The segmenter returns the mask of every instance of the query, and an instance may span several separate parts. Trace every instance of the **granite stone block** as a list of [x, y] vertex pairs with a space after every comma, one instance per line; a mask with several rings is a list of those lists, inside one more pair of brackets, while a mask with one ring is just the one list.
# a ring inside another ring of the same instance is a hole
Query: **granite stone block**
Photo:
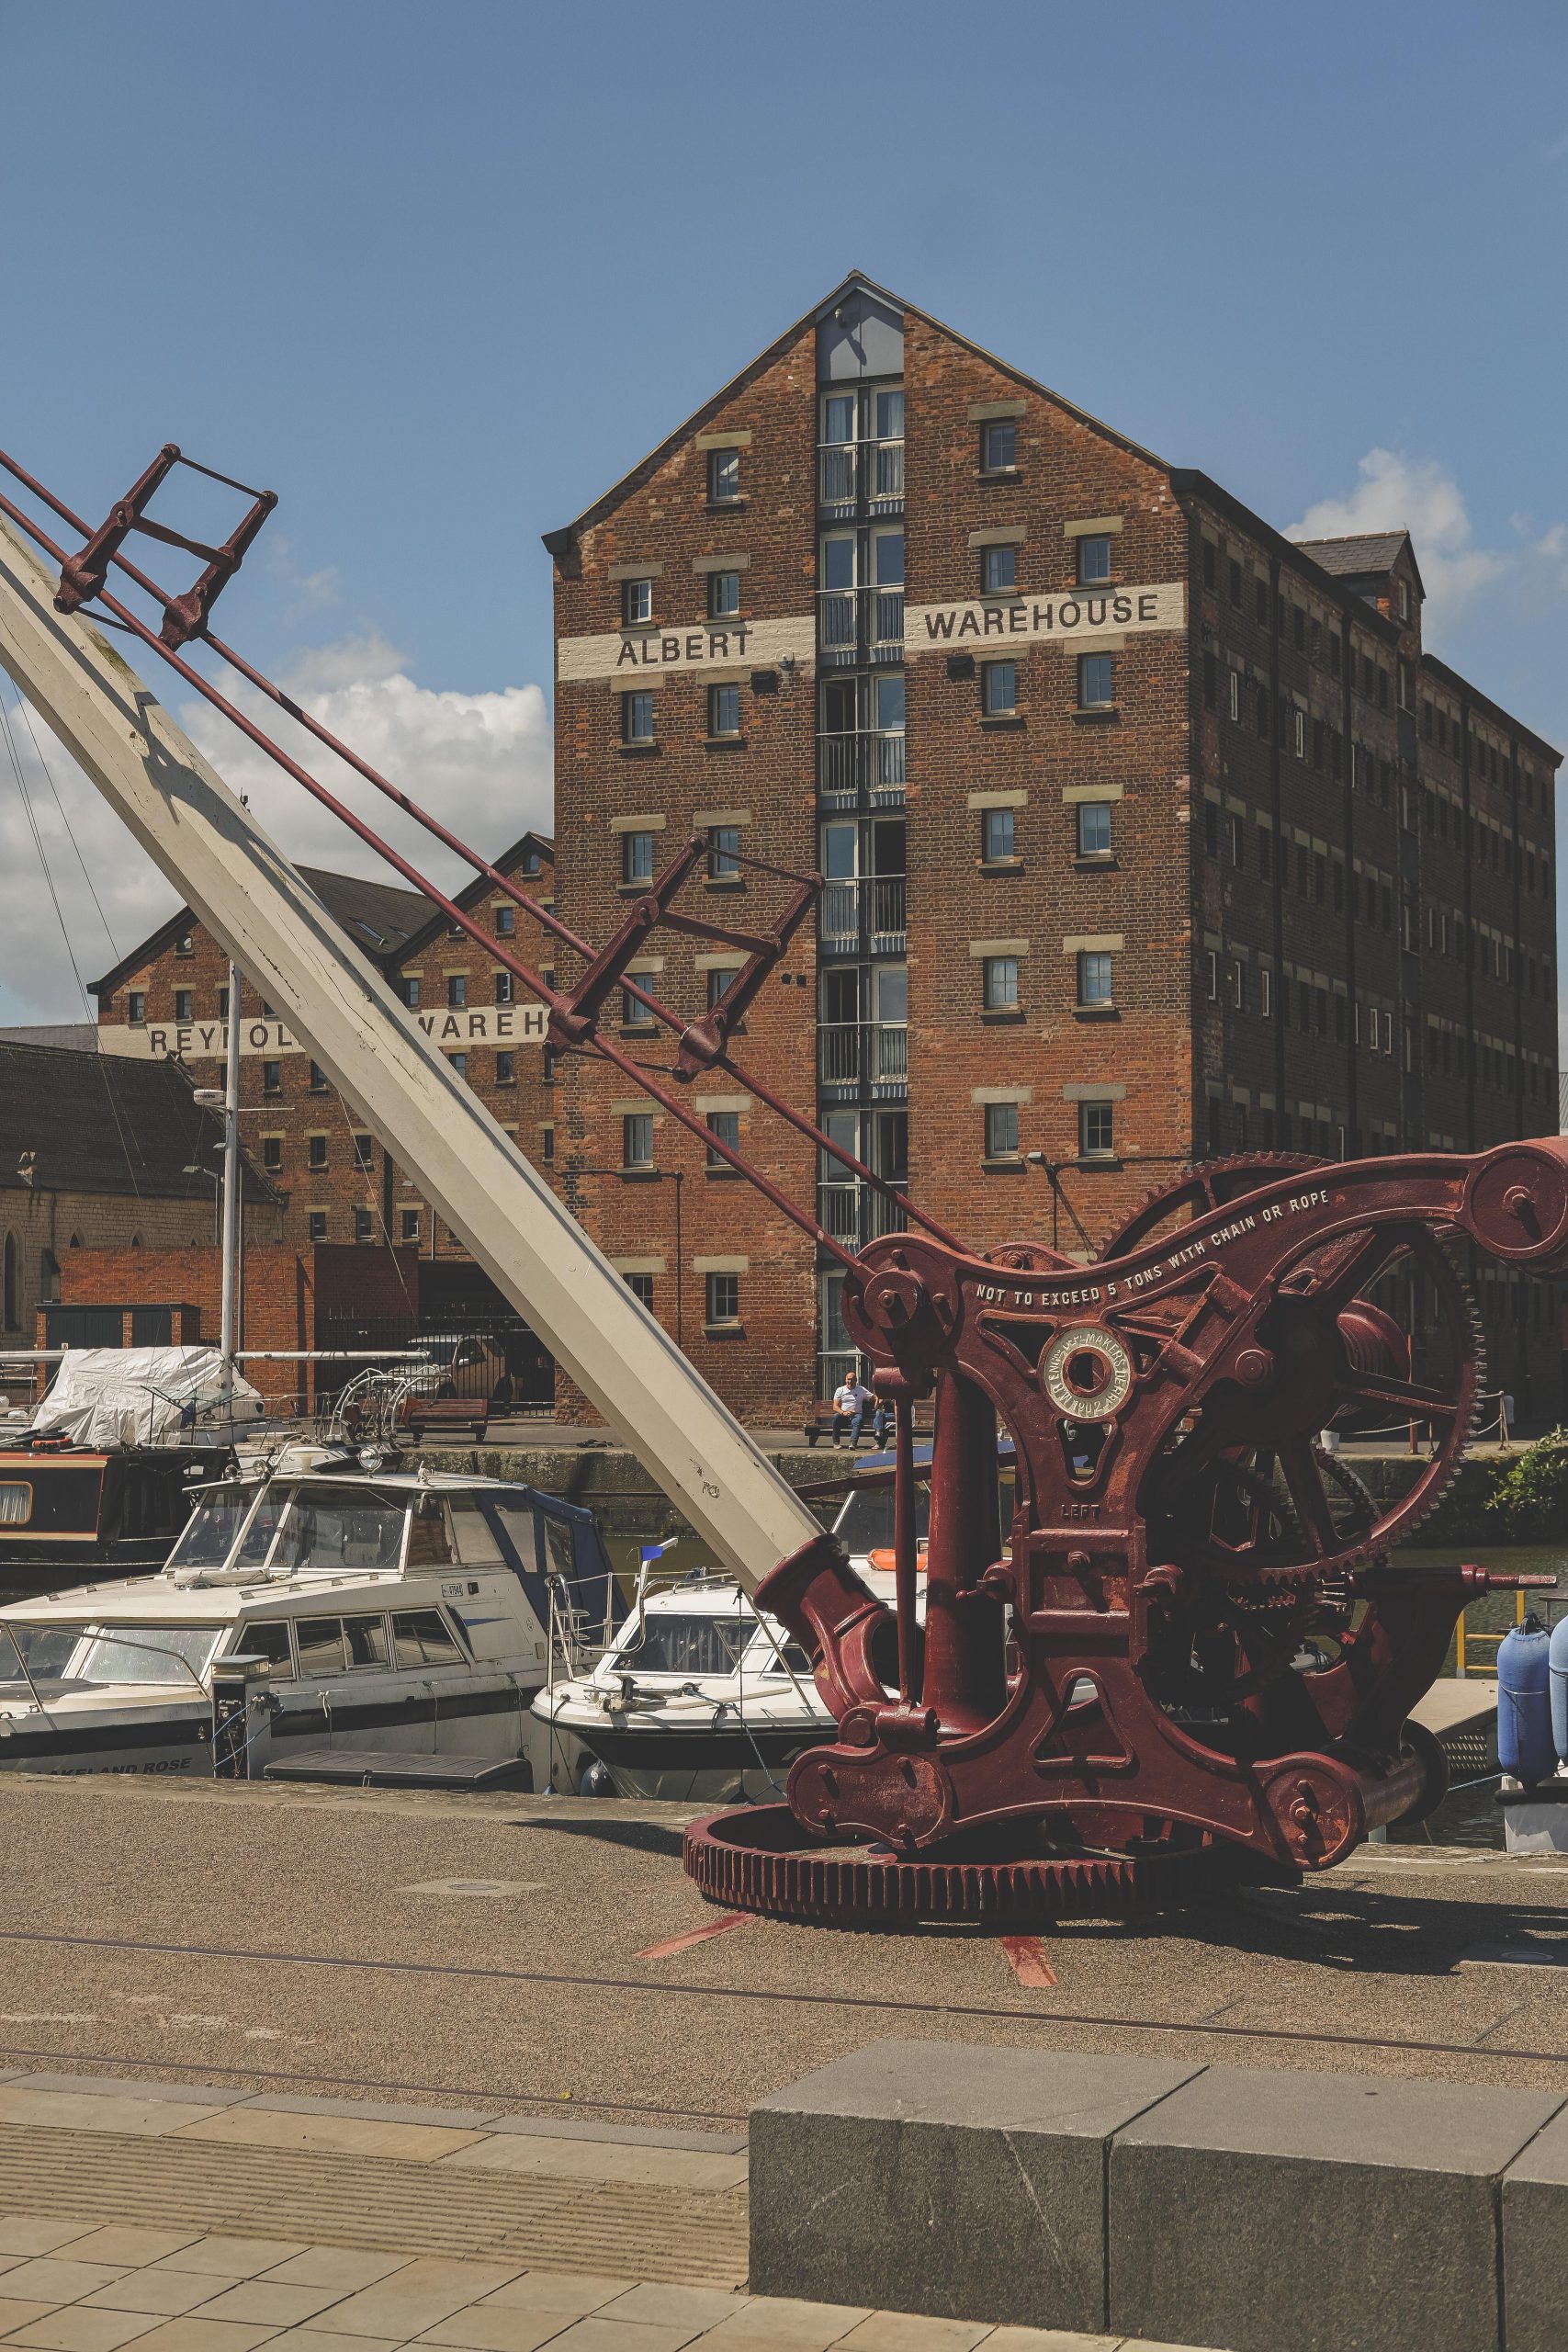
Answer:
[[1226, 2347], [1226, 2352], [1499, 2352], [1501, 2186], [1507, 2168], [1562, 2104], [1558, 2095], [1444, 2082], [1213, 2066], [1118, 2133], [1110, 2154], [1110, 2325], [1126, 2335]]
[[1105, 2188], [1111, 2135], [1194, 2076], [1197, 2065], [1094, 2054], [888, 2040], [830, 2064], [754, 2107], [750, 2118], [750, 2283], [752, 2292], [949, 2317], [1094, 2331], [1106, 2320]]
[[1568, 2109], [1562, 2109], [1507, 2169], [1502, 2184], [1502, 2219], [1505, 2331], [1507, 2352], [1560, 2352], [1568, 2338]]

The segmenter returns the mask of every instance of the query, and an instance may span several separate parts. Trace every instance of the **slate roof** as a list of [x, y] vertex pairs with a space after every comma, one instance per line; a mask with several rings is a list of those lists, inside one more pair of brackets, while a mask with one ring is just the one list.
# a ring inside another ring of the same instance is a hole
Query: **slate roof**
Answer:
[[421, 892], [328, 870], [301, 866], [297, 870], [358, 947], [378, 958], [400, 954], [408, 939], [429, 921], [432, 903]]
[[[190, 1080], [177, 1064], [0, 1041], [0, 1192], [77, 1192], [126, 1197], [212, 1201], [214, 1188], [207, 1175], [184, 1173], [188, 1163], [217, 1169], [222, 1123], [217, 1114], [195, 1102]], [[246, 1163], [245, 1193], [251, 1200], [275, 1200], [276, 1189]]]
[[1386, 574], [1408, 542], [1408, 533], [1403, 529], [1384, 534], [1346, 536], [1292, 542], [1312, 557], [1323, 570], [1339, 577], [1362, 577]]

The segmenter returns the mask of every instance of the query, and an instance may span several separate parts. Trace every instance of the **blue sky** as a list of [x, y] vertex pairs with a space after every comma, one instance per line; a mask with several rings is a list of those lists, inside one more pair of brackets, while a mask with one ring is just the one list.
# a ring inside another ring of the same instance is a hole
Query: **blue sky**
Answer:
[[[1557, 5], [1320, 4], [1310, 14], [1252, 5], [939, 7], [525, 6], [490, 0], [0, 1], [7, 100], [0, 167], [6, 235], [0, 442], [95, 517], [165, 438], [282, 496], [223, 621], [254, 659], [320, 693], [370, 749], [423, 774], [490, 847], [547, 793], [550, 571], [538, 534], [568, 519], [851, 267], [861, 267], [1170, 458], [1205, 469], [1282, 528], [1326, 505], [1326, 525], [1409, 519], [1429, 586], [1428, 642], [1551, 738], [1568, 745], [1568, 498], [1561, 432], [1568, 181], [1568, 18]], [[17, 929], [0, 882], [0, 1021], [71, 1014], [78, 999], [58, 935]], [[118, 944], [165, 899], [161, 885], [87, 840], [83, 853]], [[15, 790], [0, 747], [0, 855], [23, 849], [3, 814]], [[83, 971], [108, 960], [89, 906]]]

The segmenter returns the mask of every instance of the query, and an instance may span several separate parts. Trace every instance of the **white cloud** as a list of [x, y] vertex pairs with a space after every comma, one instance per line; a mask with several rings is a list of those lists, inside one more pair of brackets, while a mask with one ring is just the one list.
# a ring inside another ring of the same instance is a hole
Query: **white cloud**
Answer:
[[[492, 855], [531, 827], [547, 831], [551, 823], [551, 740], [544, 694], [536, 684], [468, 694], [428, 688], [412, 678], [396, 649], [372, 631], [303, 654], [278, 681], [301, 707], [482, 854]], [[95, 977], [173, 910], [173, 896], [154, 867], [106, 815], [100, 797], [39, 721], [34, 723], [73, 831], [83, 847], [117, 947], [111, 950], [20, 713], [8, 701], [6, 713], [23, 763], [53, 879], [84, 979]], [[83, 1018], [81, 1001], [5, 746], [0, 742], [0, 1024]], [[247, 795], [260, 820], [295, 860], [397, 881], [399, 877], [209, 705], [193, 698], [176, 716], [231, 787]], [[230, 677], [223, 682], [232, 699], [313, 775], [437, 882], [448, 888], [469, 871], [265, 699]]]
[[1408, 528], [1427, 594], [1425, 625], [1440, 629], [1479, 590], [1499, 579], [1509, 567], [1504, 554], [1477, 547], [1463, 496], [1452, 474], [1438, 460], [1416, 458], [1376, 447], [1359, 460], [1357, 483], [1348, 497], [1318, 501], [1284, 536], [1300, 540]]

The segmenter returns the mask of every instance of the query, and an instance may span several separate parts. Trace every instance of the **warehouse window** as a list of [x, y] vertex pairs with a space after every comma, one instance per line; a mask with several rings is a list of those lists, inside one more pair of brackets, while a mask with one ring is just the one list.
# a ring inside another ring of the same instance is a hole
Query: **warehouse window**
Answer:
[[1078, 707], [1083, 709], [1111, 707], [1114, 700], [1114, 657], [1108, 654], [1080, 655], [1077, 665], [1078, 687]]
[[1016, 665], [1010, 662], [991, 662], [982, 665], [983, 709], [987, 717], [1012, 716], [1016, 710]]
[[461, 1009], [467, 1006], [467, 976], [460, 974], [448, 975], [446, 981], [446, 1001], [449, 1008]]
[[653, 1165], [653, 1116], [648, 1113], [636, 1113], [623, 1116], [623, 1166], [627, 1169], [643, 1169]]
[[981, 465], [984, 471], [993, 473], [1015, 470], [1017, 459], [1016, 422], [1011, 419], [991, 421], [981, 426]]
[[648, 623], [652, 617], [653, 582], [651, 578], [627, 579], [623, 584], [623, 620], [628, 627]]
[[708, 732], [711, 737], [734, 737], [740, 733], [740, 691], [739, 685], [731, 684], [713, 685], [708, 692]]
[[400, 1238], [405, 1243], [418, 1244], [421, 1237], [421, 1212], [416, 1208], [404, 1208], [400, 1214]]
[[989, 1160], [1016, 1159], [1018, 1155], [1018, 1106], [1014, 1102], [987, 1104], [985, 1111], [985, 1156]]
[[1081, 1007], [1103, 1007], [1112, 1003], [1112, 956], [1103, 951], [1080, 952], [1077, 960], [1077, 1001]]
[[496, 1053], [495, 1083], [499, 1086], [508, 1086], [514, 1083], [514, 1056], [511, 1051], [501, 1050]]
[[129, 1023], [132, 1025], [143, 1025], [146, 1018], [146, 996], [144, 990], [133, 989], [128, 992], [127, 1003]]
[[1081, 1158], [1108, 1158], [1114, 1156], [1114, 1105], [1109, 1102], [1084, 1102], [1079, 1105], [1079, 1153]]
[[708, 828], [707, 874], [710, 879], [722, 880], [737, 878], [739, 875], [739, 829], [731, 825]]
[[1016, 854], [1015, 812], [1010, 808], [994, 808], [982, 812], [981, 839], [982, 860], [988, 865], [1013, 862]]
[[193, 992], [187, 989], [175, 990], [174, 1002], [174, 1017], [176, 1023], [188, 1024], [193, 1019]]
[[498, 936], [511, 936], [514, 934], [516, 909], [510, 904], [498, 908], [495, 911], [495, 930]]
[[1090, 536], [1080, 537], [1077, 542], [1077, 580], [1080, 584], [1089, 584], [1110, 580], [1111, 573], [1111, 542], [1109, 537]]
[[406, 1006], [412, 1009], [417, 1009], [421, 1002], [421, 980], [418, 975], [403, 975], [400, 981], [401, 994]]
[[283, 1162], [283, 1137], [275, 1136], [263, 1138], [263, 1168], [268, 1174], [280, 1172]]
[[982, 550], [981, 583], [984, 594], [1009, 594], [1014, 590], [1016, 583], [1016, 549], [1011, 544], [988, 546]]
[[654, 1275], [645, 1272], [626, 1272], [623, 1278], [627, 1287], [643, 1306], [651, 1312], [654, 1306]]
[[1082, 802], [1077, 805], [1077, 854], [1084, 857], [1110, 855], [1112, 848], [1111, 829], [1111, 805], [1108, 802]]
[[1014, 956], [986, 956], [982, 963], [984, 1008], [988, 1011], [1015, 1011], [1019, 1009], [1019, 961]]
[[738, 1325], [739, 1318], [739, 1276], [733, 1273], [710, 1272], [705, 1278], [705, 1323], [710, 1327]]
[[263, 1096], [276, 1097], [282, 1094], [282, 1066], [279, 1060], [266, 1059], [262, 1064]]
[[708, 493], [713, 503], [731, 503], [739, 501], [741, 494], [740, 453], [738, 447], [710, 450], [708, 459]]
[[326, 1239], [328, 1226], [327, 1211], [314, 1210], [308, 1214], [308, 1238], [311, 1243], [322, 1242]]
[[374, 1239], [372, 1213], [368, 1207], [356, 1207], [354, 1211], [354, 1238], [356, 1244], [367, 1244]]
[[740, 608], [740, 573], [734, 571], [714, 571], [708, 575], [708, 608], [710, 618], [729, 618], [738, 616]]
[[328, 1138], [325, 1135], [317, 1134], [308, 1136], [308, 1163], [310, 1169], [316, 1171], [324, 1170], [328, 1165]]
[[325, 1073], [313, 1059], [310, 1062], [309, 1076], [309, 1091], [314, 1093], [324, 1093], [329, 1091], [328, 1080]]
[[621, 834], [621, 878], [624, 885], [644, 888], [653, 878], [655, 834], [650, 831], [628, 831]]
[[627, 744], [650, 744], [654, 739], [654, 696], [650, 691], [634, 691], [622, 695], [622, 741]]
[[360, 1132], [355, 1134], [353, 1140], [355, 1167], [362, 1170], [373, 1170], [375, 1148], [373, 1136]]
[[714, 1141], [708, 1146], [706, 1162], [708, 1170], [730, 1172], [729, 1164], [715, 1148], [716, 1143], [738, 1151], [739, 1145], [739, 1114], [732, 1111], [708, 1113], [705, 1123]]

